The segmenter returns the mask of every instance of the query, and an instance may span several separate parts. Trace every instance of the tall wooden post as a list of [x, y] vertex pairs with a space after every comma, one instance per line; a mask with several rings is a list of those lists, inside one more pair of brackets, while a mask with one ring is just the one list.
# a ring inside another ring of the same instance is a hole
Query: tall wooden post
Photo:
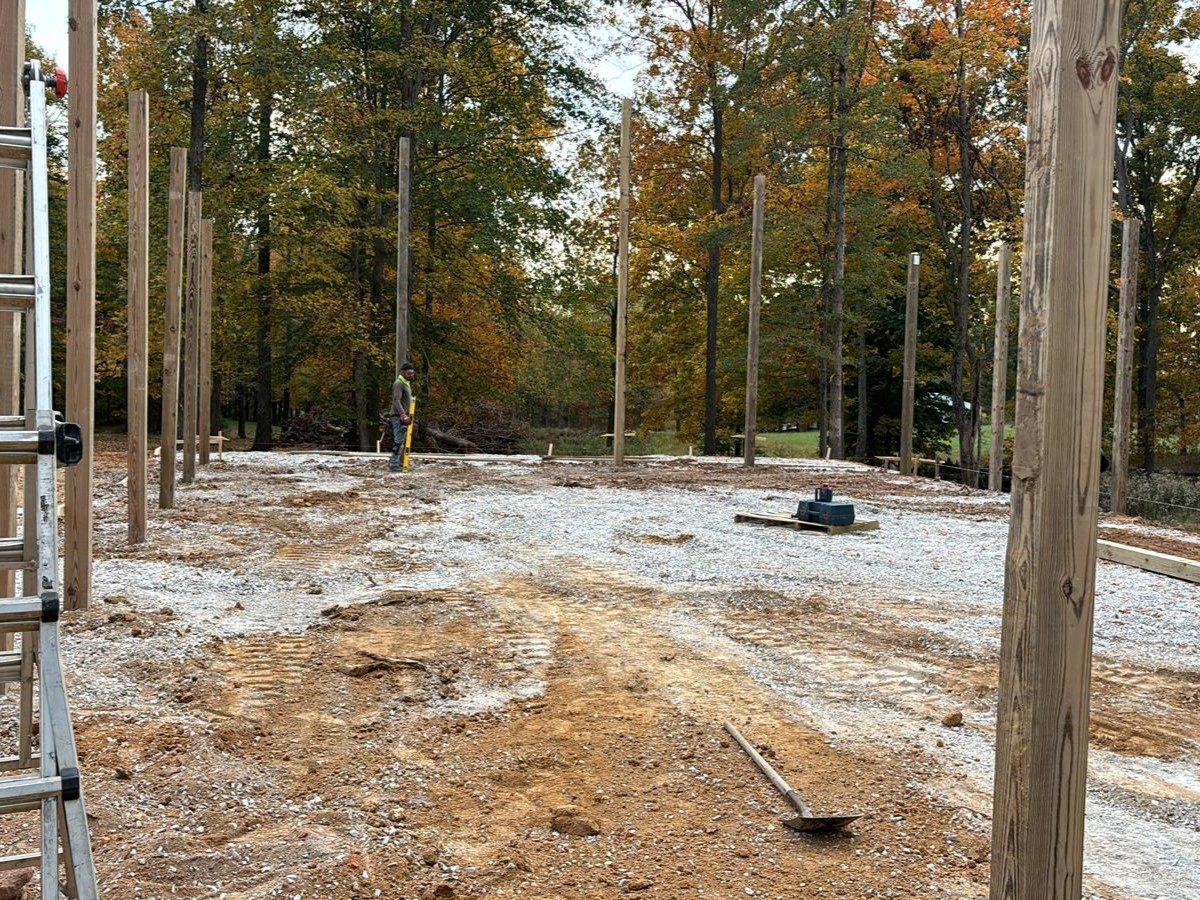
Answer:
[[614, 465], [621, 466], [624, 461], [626, 371], [627, 305], [629, 262], [630, 158], [632, 102], [627, 99], [622, 102], [622, 115], [620, 159], [618, 271], [615, 380], [614, 397], [613, 445]]
[[83, 456], [80, 463], [66, 470], [64, 545], [64, 604], [67, 609], [83, 609], [89, 605], [92, 586], [94, 382], [95, 352], [96, 138], [96, 86], [97, 24], [96, 0], [69, 0], [69, 10], [68, 177], [66, 328], [66, 417], [81, 426], [83, 437]]
[[211, 365], [212, 335], [212, 257], [213, 219], [202, 219], [200, 232], [199, 279], [199, 345], [198, 410], [199, 463], [203, 467], [209, 464], [210, 450], [210, 437], [212, 433], [212, 369]]
[[1011, 293], [1011, 247], [1006, 243], [1001, 245], [997, 271], [996, 306], [992, 380], [991, 439], [988, 489], [999, 492], [1002, 488], [1008, 365], [1009, 329], [1009, 308]]
[[145, 91], [135, 90], [129, 94], [128, 145], [128, 243], [127, 388], [128, 539], [131, 544], [145, 542], [147, 521], [146, 484], [147, 450], [148, 296], [149, 160], [149, 97]]
[[[25, 56], [25, 0], [0, 0], [0, 126], [20, 126], [24, 124], [24, 94], [21, 81]], [[23, 271], [24, 243], [23, 181], [16, 169], [0, 169], [0, 272], [18, 273]], [[23, 412], [20, 408], [20, 314], [5, 312], [0, 314], [0, 415], [17, 415]], [[17, 467], [0, 465], [0, 537], [17, 537]], [[0, 570], [0, 597], [10, 597], [16, 593], [14, 572]], [[0, 649], [11, 649], [11, 636], [0, 637]]]
[[194, 481], [196, 465], [196, 452], [198, 421], [199, 359], [200, 249], [200, 239], [202, 208], [202, 193], [198, 191], [188, 191], [187, 253], [187, 279], [185, 315], [183, 390], [183, 414], [182, 483], [189, 484]]
[[173, 508], [174, 501], [176, 450], [180, 381], [180, 332], [184, 242], [186, 182], [186, 149], [172, 146], [170, 153], [170, 170], [165, 291], [161, 448], [159, 506], [163, 509]]
[[909, 255], [907, 280], [902, 392], [900, 464], [900, 472], [906, 475], [913, 474], [913, 443], [916, 365], [916, 348], [918, 331], [919, 277], [920, 255], [914, 252]]
[[746, 400], [744, 435], [744, 465], [754, 466], [756, 450], [759, 353], [761, 298], [761, 282], [764, 229], [765, 175], [760, 174], [755, 177], [752, 218], [752, 236], [748, 334]]
[[1030, 53], [1024, 244], [1017, 377], [1016, 435], [1001, 647], [991, 866], [992, 899], [1075, 900], [1081, 897], [1098, 497], [1112, 197], [1114, 135], [1121, 0], [1060, 0], [1033, 5]]
[[1111, 512], [1125, 515], [1129, 460], [1133, 373], [1134, 331], [1137, 300], [1137, 285], [1140, 231], [1140, 219], [1130, 217], [1124, 221], [1123, 230], [1114, 403], [1111, 497]]
[[411, 191], [411, 161], [410, 138], [400, 137], [398, 151], [398, 198], [396, 318], [395, 377], [400, 376], [400, 367], [408, 358], [410, 350], [409, 319], [409, 238]]

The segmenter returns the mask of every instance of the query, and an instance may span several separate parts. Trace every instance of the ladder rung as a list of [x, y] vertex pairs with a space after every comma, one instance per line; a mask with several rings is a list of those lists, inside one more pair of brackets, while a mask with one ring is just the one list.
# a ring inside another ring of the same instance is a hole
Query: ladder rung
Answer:
[[62, 779], [56, 776], [44, 777], [32, 776], [11, 776], [0, 778], [0, 808], [37, 801], [58, 795], [62, 790]]
[[42, 603], [40, 598], [21, 597], [17, 598], [0, 600], [0, 625], [29, 624], [40, 626], [42, 613]]
[[6, 155], [12, 155], [11, 151], [22, 151], [27, 158], [32, 153], [32, 133], [30, 128], [15, 126], [0, 126], [0, 151], [10, 151]]
[[22, 655], [21, 651], [6, 651], [0, 653], [0, 684], [9, 683], [18, 683], [21, 679]]
[[24, 416], [8, 415], [0, 416], [0, 430], [24, 429], [26, 420]]
[[34, 276], [29, 275], [2, 274], [0, 278], [0, 311], [23, 312], [32, 309], [35, 297], [36, 289]]
[[24, 539], [19, 538], [0, 538], [0, 570], [34, 568], [36, 567], [36, 561], [25, 559]]
[[18, 854], [0, 857], [0, 871], [7, 871], [32, 867], [36, 866], [40, 863], [41, 857], [41, 853], [33, 852], [34, 853]]

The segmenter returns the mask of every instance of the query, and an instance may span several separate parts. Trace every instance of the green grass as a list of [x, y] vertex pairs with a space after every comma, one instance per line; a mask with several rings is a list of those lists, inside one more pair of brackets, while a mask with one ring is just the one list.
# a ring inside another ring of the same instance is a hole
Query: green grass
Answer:
[[798, 432], [780, 432], [760, 433], [758, 437], [759, 453], [764, 456], [791, 458], [819, 458], [819, 431], [800, 431]]

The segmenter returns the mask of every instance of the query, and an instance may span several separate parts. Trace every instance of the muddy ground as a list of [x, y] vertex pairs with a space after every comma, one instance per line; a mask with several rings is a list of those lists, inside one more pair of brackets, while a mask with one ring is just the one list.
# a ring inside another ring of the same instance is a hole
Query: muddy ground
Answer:
[[[380, 460], [232, 453], [180, 490], [175, 511], [153, 511], [148, 544], [126, 545], [121, 457], [104, 456], [98, 477], [96, 603], [67, 623], [65, 653], [98, 867], [106, 897], [305, 898], [986, 897], [998, 629], [1006, 503], [999, 496], [832, 463], [758, 468], [647, 463], [618, 472], [602, 465], [420, 463], [405, 477], [390, 476]], [[1087, 883], [1089, 897], [1200, 897], [1200, 664], [1196, 650], [1200, 588], [1103, 562], [1098, 577]], [[734, 511], [781, 511], [825, 480], [883, 526], [878, 533], [835, 537], [732, 525]], [[732, 718], [819, 810], [865, 813], [842, 838], [799, 836], [780, 825], [786, 806], [722, 730]], [[1195, 536], [1106, 518], [1107, 537], [1200, 558]]]

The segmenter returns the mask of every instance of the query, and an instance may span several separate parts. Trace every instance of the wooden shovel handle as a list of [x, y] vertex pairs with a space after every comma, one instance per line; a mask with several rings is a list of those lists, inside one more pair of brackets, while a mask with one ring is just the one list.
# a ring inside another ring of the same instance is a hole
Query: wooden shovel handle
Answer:
[[790, 786], [758, 752], [738, 731], [730, 721], [726, 721], [724, 725], [725, 730], [730, 734], [757, 766], [769, 779], [776, 789], [791, 803], [801, 816], [812, 817], [812, 811], [798, 794]]

